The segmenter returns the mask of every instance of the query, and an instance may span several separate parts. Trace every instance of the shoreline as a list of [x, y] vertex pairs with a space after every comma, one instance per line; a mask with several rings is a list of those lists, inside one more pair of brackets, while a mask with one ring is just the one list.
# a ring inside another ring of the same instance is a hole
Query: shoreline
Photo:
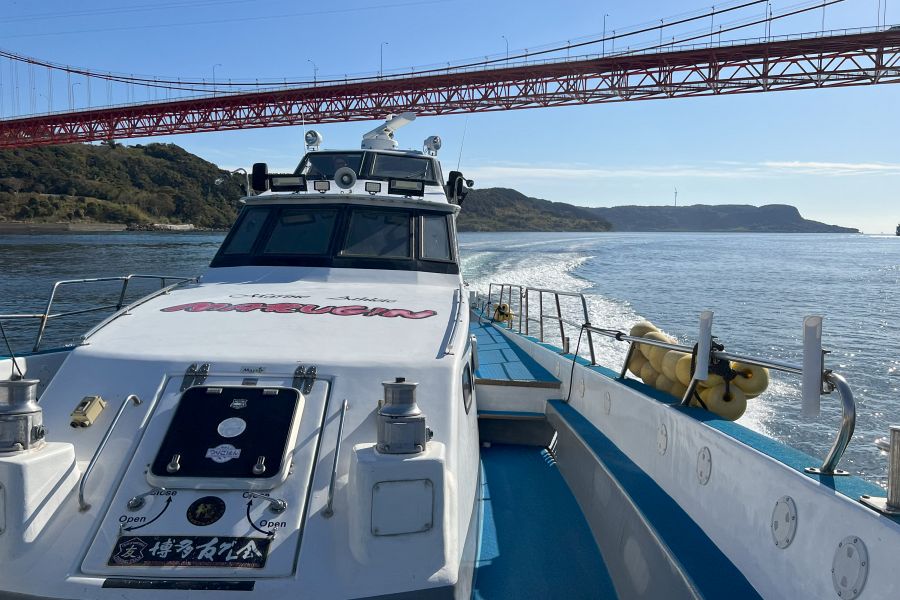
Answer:
[[126, 232], [145, 233], [149, 232], [172, 233], [193, 233], [226, 232], [228, 229], [217, 229], [198, 227], [191, 225], [171, 225], [165, 224], [143, 225], [129, 225], [117, 223], [86, 222], [80, 223], [59, 222], [51, 223], [10, 222], [0, 222], [0, 235], [54, 234], [59, 233], [117, 233]]

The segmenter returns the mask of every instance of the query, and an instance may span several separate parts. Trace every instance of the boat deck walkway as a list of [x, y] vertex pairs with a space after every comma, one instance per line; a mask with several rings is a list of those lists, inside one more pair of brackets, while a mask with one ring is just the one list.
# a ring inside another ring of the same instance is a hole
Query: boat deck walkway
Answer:
[[560, 385], [559, 380], [516, 345], [510, 342], [489, 322], [479, 323], [474, 316], [470, 324], [470, 332], [477, 337], [479, 366], [475, 374], [477, 384], [490, 385], [506, 385], [558, 389]]
[[547, 449], [530, 446], [494, 445], [481, 449], [482, 475], [482, 508], [481, 541], [477, 558], [473, 597], [477, 600], [532, 599], [548, 600], [613, 599], [617, 597], [608, 572], [585, 518]]

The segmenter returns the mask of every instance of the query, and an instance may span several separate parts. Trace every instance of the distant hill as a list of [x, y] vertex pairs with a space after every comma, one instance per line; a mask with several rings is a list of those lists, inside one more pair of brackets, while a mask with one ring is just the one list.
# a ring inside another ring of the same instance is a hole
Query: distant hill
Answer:
[[458, 222], [460, 231], [606, 231], [725, 232], [818, 233], [859, 233], [857, 229], [842, 227], [804, 219], [795, 207], [787, 205], [767, 205], [758, 207], [750, 205], [698, 205], [674, 207], [670, 206], [621, 206], [609, 208], [590, 208], [526, 197], [518, 191], [504, 188], [473, 189], [464, 203]]
[[[242, 194], [243, 177], [233, 175], [173, 144], [153, 144], [130, 146], [77, 144], [45, 147], [0, 150], [0, 225], [17, 226], [13, 222], [37, 224], [64, 223], [78, 228], [93, 223], [125, 224], [137, 228], [151, 223], [190, 224], [202, 228], [227, 228], [232, 224], [239, 208], [237, 200]], [[591, 208], [529, 197], [510, 188], [474, 189], [466, 199], [457, 224], [460, 231], [726, 231], [785, 232], [858, 232], [854, 230], [807, 220], [792, 206], [702, 205], [679, 207], [645, 206], [622, 206], [610, 208]], [[216, 179], [223, 179], [222, 185], [215, 185]]]
[[503, 188], [474, 189], [468, 194], [456, 223], [460, 231], [582, 231], [601, 232], [610, 230], [610, 223], [591, 209], [559, 202], [554, 202], [528, 197], [515, 190]]
[[[237, 199], [242, 195], [240, 182], [244, 181], [175, 145], [154, 143], [134, 146], [81, 144], [5, 150], [0, 151], [0, 221], [24, 221], [38, 223], [68, 222], [81, 223], [95, 222], [133, 224], [162, 223], [191, 223], [199, 227], [228, 228], [237, 214]], [[226, 179], [221, 186], [214, 185], [217, 178]]]
[[587, 209], [610, 222], [614, 231], [723, 232], [817, 233], [859, 233], [858, 229], [842, 227], [805, 219], [794, 206], [774, 204], [765, 206], [736, 205], [644, 206], [620, 206], [608, 208]]

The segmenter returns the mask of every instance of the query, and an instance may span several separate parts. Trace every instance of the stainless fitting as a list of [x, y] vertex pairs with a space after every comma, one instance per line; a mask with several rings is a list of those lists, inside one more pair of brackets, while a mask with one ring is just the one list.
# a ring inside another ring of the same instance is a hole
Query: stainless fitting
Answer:
[[36, 403], [37, 387], [40, 380], [32, 379], [20, 379], [22, 380], [0, 381], [0, 453], [19, 452], [39, 447], [44, 444], [45, 432], [42, 423], [42, 408]]
[[864, 494], [859, 500], [864, 504], [884, 514], [891, 515], [900, 515], [900, 426], [891, 426], [887, 449], [889, 462], [888, 469], [887, 492], [886, 497], [875, 497]]
[[426, 419], [416, 402], [417, 383], [407, 382], [405, 378], [399, 377], [392, 381], [383, 382], [384, 398], [379, 404], [377, 415], [377, 451], [387, 454], [414, 454], [423, 452], [432, 434], [426, 426]]

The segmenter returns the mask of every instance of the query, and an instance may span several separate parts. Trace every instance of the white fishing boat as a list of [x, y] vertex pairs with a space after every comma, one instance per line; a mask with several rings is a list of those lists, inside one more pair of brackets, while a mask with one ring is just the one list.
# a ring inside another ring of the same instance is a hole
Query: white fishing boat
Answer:
[[[33, 319], [39, 325], [32, 351], [0, 358], [0, 598], [287, 598], [308, 599], [567, 598], [900, 598], [900, 574], [893, 564], [900, 545], [900, 428], [886, 444], [891, 463], [888, 492], [837, 469], [853, 431], [855, 406], [849, 384], [823, 364], [820, 318], [805, 321], [803, 365], [729, 354], [713, 337], [713, 315], [702, 313], [695, 344], [680, 345], [645, 322], [627, 333], [593, 326], [582, 294], [502, 283], [475, 294], [461, 279], [454, 221], [471, 183], [455, 170], [445, 180], [437, 156], [441, 139], [431, 136], [420, 151], [399, 151], [393, 133], [415, 115], [395, 116], [364, 136], [360, 150], [326, 151], [317, 132], [306, 133], [307, 153], [293, 174], [274, 174], [258, 163], [240, 215], [206, 272], [194, 279], [144, 275], [57, 282], [43, 312], [0, 315], [0, 323]], [[735, 423], [748, 397], [762, 393], [769, 368], [802, 376], [804, 411], [815, 415], [821, 394], [836, 391], [844, 411], [843, 423], [828, 457], [819, 461]], [[108, 309], [113, 313], [72, 346], [42, 350], [43, 333], [59, 318]], [[54, 313], [58, 295], [70, 286], [120, 281], [120, 293], [109, 303]], [[601, 336], [629, 346], [625, 365], [598, 365], [594, 345]], [[124, 301], [130, 282], [159, 279], [161, 289], [134, 302]]]

